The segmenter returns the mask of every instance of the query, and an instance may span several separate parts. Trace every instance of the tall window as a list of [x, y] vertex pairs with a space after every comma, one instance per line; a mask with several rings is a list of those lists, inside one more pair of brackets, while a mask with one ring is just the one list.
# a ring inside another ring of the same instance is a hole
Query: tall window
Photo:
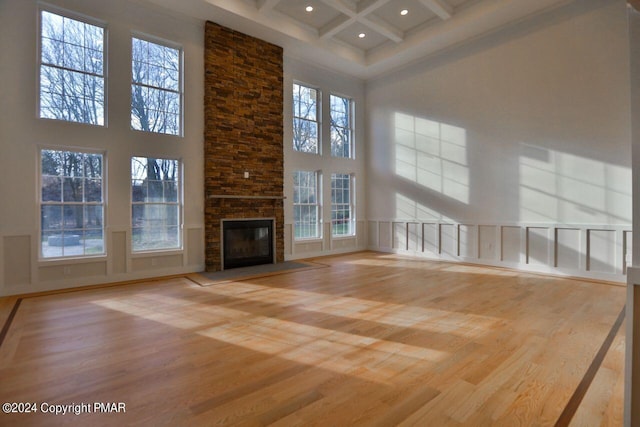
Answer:
[[131, 104], [131, 125], [133, 129], [144, 131], [175, 135], [181, 135], [181, 102], [182, 96], [181, 73], [181, 50], [177, 48], [132, 37], [132, 81]]
[[318, 154], [319, 152], [319, 94], [316, 89], [293, 83], [293, 147], [295, 151]]
[[41, 118], [56, 119], [104, 126], [105, 118], [105, 90], [104, 59], [105, 31], [104, 27], [77, 20], [42, 9], [40, 17], [40, 81], [39, 114]]
[[300, 239], [309, 238], [317, 238], [321, 237], [320, 226], [320, 214], [319, 179], [320, 173], [311, 171], [294, 171], [294, 201], [293, 199], [295, 237]]
[[181, 205], [179, 160], [149, 158], [145, 157], [133, 157], [131, 161], [132, 221], [132, 248], [134, 252], [173, 249], [181, 248], [180, 227], [180, 209]]
[[353, 176], [348, 174], [331, 174], [331, 198], [332, 232], [333, 236], [349, 236], [354, 234], [355, 231], [354, 220], [355, 222], [353, 204], [354, 196], [352, 187]]
[[334, 95], [330, 95], [331, 139], [331, 155], [335, 157], [340, 157], [349, 158], [353, 157], [352, 142], [353, 129], [352, 124], [352, 103], [350, 99]]
[[40, 253], [42, 258], [100, 255], [105, 253], [104, 244], [103, 154], [50, 150], [41, 150], [40, 155], [40, 184], [41, 226]]

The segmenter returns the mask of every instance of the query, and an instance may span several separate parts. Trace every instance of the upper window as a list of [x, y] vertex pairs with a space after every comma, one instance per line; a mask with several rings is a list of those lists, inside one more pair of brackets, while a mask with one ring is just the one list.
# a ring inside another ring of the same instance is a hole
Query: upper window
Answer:
[[350, 236], [355, 234], [353, 207], [353, 195], [352, 184], [353, 176], [348, 174], [331, 174], [331, 194], [332, 236]]
[[40, 253], [42, 258], [99, 255], [105, 253], [104, 244], [103, 154], [50, 150], [42, 150], [40, 154], [41, 172], [40, 186], [41, 224]]
[[294, 171], [294, 196], [293, 201], [295, 238], [321, 238], [320, 221], [319, 173], [314, 171]]
[[40, 18], [40, 81], [39, 114], [41, 118], [56, 119], [98, 125], [105, 125], [105, 69], [104, 62], [105, 28], [101, 26], [63, 16], [43, 9]]
[[353, 158], [352, 141], [353, 132], [352, 121], [352, 102], [350, 99], [334, 95], [330, 95], [331, 139], [331, 156], [338, 157]]
[[295, 83], [293, 85], [293, 147], [295, 151], [318, 154], [319, 152], [319, 94], [318, 90]]
[[136, 130], [174, 135], [181, 135], [181, 104], [182, 96], [181, 73], [181, 49], [132, 37], [132, 81], [131, 104], [131, 127]]
[[131, 161], [132, 220], [132, 248], [134, 252], [158, 250], [177, 249], [181, 248], [180, 227], [180, 200], [180, 173], [178, 160], [141, 157], [133, 157]]

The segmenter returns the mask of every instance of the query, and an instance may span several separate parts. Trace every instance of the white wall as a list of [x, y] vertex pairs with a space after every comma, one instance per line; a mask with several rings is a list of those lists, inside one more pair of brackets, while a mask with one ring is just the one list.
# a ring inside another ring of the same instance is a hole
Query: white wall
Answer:
[[[336, 73], [320, 67], [302, 62], [291, 57], [285, 51], [284, 66], [284, 149], [285, 171], [284, 183], [285, 189], [285, 259], [293, 259], [352, 251], [366, 248], [366, 231], [365, 158], [366, 154], [364, 133], [365, 115], [364, 83], [360, 80]], [[313, 239], [295, 240], [293, 226], [293, 174], [294, 170], [321, 171], [323, 176], [323, 195], [322, 199], [323, 235], [321, 239]], [[293, 95], [292, 86], [294, 81], [319, 89], [324, 100], [321, 115], [321, 133], [325, 136], [322, 140], [322, 155], [297, 152], [293, 150], [292, 117], [292, 103]], [[356, 184], [356, 236], [333, 238], [330, 230], [331, 206], [330, 178], [332, 173], [340, 173], [355, 174]], [[331, 93], [352, 99], [355, 104], [355, 159], [336, 158], [331, 156], [330, 144], [329, 97]]]
[[631, 123], [633, 169], [633, 215], [634, 235], [633, 266], [629, 268], [627, 280], [627, 297], [625, 310], [626, 322], [625, 350], [626, 354], [625, 365], [625, 399], [624, 426], [631, 426], [636, 425], [640, 419], [640, 366], [638, 362], [640, 358], [640, 167], [640, 24], [640, 12], [629, 6], [628, 11], [630, 65]]
[[631, 251], [631, 158], [629, 106], [629, 64], [625, 1], [584, 0], [507, 28], [417, 65], [367, 83], [368, 191], [370, 248], [567, 274], [621, 280]]
[[[367, 83], [296, 60], [285, 53], [285, 257], [290, 259], [369, 248], [537, 270], [620, 280], [631, 252], [631, 199], [628, 41], [624, 0], [582, 0], [545, 16], [538, 17], [392, 74]], [[0, 185], [0, 295], [20, 293], [202, 270], [204, 266], [202, 137], [203, 133], [203, 22], [169, 14], [142, 3], [119, 0], [53, 0], [49, 3], [108, 22], [109, 37], [108, 124], [106, 128], [37, 119], [37, 3], [32, 0], [5, 0], [0, 3], [0, 167], [3, 173]], [[38, 259], [37, 150], [41, 145], [98, 149], [107, 152], [107, 256], [89, 261], [42, 261]], [[180, 157], [185, 165], [184, 250], [164, 255], [136, 256], [130, 250], [128, 159], [135, 154]], [[183, 138], [134, 132], [129, 129], [130, 35], [135, 30], [182, 44], [185, 54], [185, 130]], [[356, 104], [356, 160], [347, 160], [292, 152], [291, 86], [294, 80], [353, 98]], [[323, 216], [325, 221], [323, 240], [302, 242], [293, 240], [292, 173], [296, 169], [322, 170], [325, 176]], [[357, 182], [357, 236], [332, 240], [329, 233], [330, 191], [326, 182], [332, 172], [355, 173]]]
[[[30, 0], [3, 0], [0, 4], [0, 50], [2, 54], [0, 73], [0, 161], [1, 176], [0, 187], [0, 295], [14, 294], [202, 270], [204, 265], [203, 232], [203, 22], [169, 15], [158, 9], [123, 0], [51, 0], [51, 4], [107, 22], [108, 36], [108, 126], [100, 127], [37, 118], [37, 2]], [[84, 260], [42, 261], [38, 259], [38, 233], [39, 213], [36, 202], [38, 198], [37, 170], [39, 146], [68, 147], [103, 150], [106, 154], [106, 226], [107, 256]], [[129, 123], [131, 43], [130, 38], [133, 30], [178, 43], [183, 46], [185, 70], [184, 138], [131, 131]], [[184, 166], [184, 250], [148, 256], [132, 255], [130, 249], [130, 158], [135, 155], [180, 158]]]

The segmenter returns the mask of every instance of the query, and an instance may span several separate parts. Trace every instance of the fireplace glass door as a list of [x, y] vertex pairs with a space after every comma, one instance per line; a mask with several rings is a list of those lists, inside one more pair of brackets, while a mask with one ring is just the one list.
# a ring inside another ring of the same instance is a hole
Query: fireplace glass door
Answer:
[[224, 220], [223, 223], [223, 261], [224, 269], [256, 265], [273, 263], [273, 220]]

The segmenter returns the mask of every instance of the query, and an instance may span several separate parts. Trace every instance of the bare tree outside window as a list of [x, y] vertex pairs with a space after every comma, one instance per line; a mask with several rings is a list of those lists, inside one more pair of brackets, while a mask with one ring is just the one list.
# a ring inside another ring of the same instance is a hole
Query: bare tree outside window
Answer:
[[104, 237], [103, 168], [103, 155], [99, 154], [52, 150], [41, 150], [41, 166], [40, 180], [41, 192], [40, 196], [41, 214], [41, 237], [40, 242], [41, 254], [43, 258], [96, 255], [104, 254]]
[[295, 238], [301, 239], [306, 238], [318, 238], [321, 236], [320, 229], [320, 216], [319, 177], [320, 173], [313, 171], [294, 171], [294, 194], [293, 201]]
[[319, 152], [319, 125], [318, 100], [319, 94], [316, 89], [293, 83], [293, 147], [295, 151], [318, 154]]
[[176, 135], [181, 135], [181, 50], [133, 37], [132, 42], [132, 81], [131, 104], [131, 125], [133, 129], [142, 131]]
[[41, 14], [40, 41], [40, 106], [39, 113], [41, 118], [54, 119], [98, 125], [104, 125], [105, 117], [105, 99], [104, 50], [105, 28], [43, 10]]
[[334, 95], [330, 95], [331, 145], [331, 155], [337, 157], [352, 158], [352, 138], [351, 101], [350, 99]]
[[332, 234], [335, 236], [349, 236], [354, 234], [355, 229], [354, 225], [353, 206], [352, 181], [352, 175], [348, 174], [341, 174], [331, 174], [331, 208]]
[[145, 251], [181, 248], [180, 229], [180, 177], [178, 160], [141, 157], [133, 157], [131, 161], [132, 221], [132, 245], [133, 251]]

